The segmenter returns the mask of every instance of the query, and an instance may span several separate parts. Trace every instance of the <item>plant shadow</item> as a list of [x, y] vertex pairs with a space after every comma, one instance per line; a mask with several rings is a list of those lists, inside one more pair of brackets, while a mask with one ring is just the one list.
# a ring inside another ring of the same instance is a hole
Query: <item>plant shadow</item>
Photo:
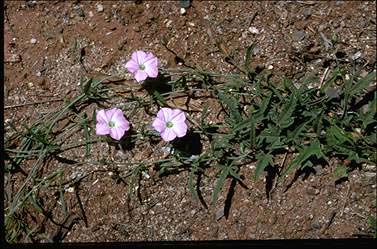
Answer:
[[115, 147], [117, 148], [115, 149], [121, 149], [124, 151], [129, 151], [135, 148], [135, 141], [131, 138], [136, 135], [137, 135], [137, 133], [134, 129], [132, 125], [130, 123], [130, 128], [122, 137], [119, 142], [119, 145]]
[[[229, 187], [228, 191], [224, 204], [224, 215], [227, 221], [229, 216], [232, 204], [232, 200], [234, 196], [237, 183], [242, 187], [245, 189], [250, 189], [241, 181], [233, 177]], [[244, 180], [244, 176], [242, 175], [239, 177], [243, 180]]]
[[270, 194], [273, 187], [273, 185], [274, 181], [277, 176], [279, 172], [277, 165], [271, 166], [272, 165], [268, 165], [265, 169], [265, 170], [267, 173], [266, 178], [265, 176], [266, 181], [265, 188], [267, 200], [271, 199], [270, 198]]
[[172, 86], [167, 82], [171, 81], [171, 76], [166, 74], [160, 74], [155, 78], [149, 78], [149, 77], [145, 80], [143, 84], [143, 88], [150, 94], [153, 95], [155, 91], [156, 91], [161, 94], [171, 92], [172, 90]]
[[305, 181], [311, 174], [315, 175], [316, 173], [316, 171], [311, 167], [306, 167], [302, 169], [298, 169], [295, 173], [294, 177], [290, 183], [289, 183], [284, 191], [284, 193], [288, 191], [299, 178], [299, 177], [303, 175], [302, 181]]
[[190, 130], [184, 137], [177, 139], [172, 142], [173, 148], [179, 151], [185, 156], [199, 155], [202, 153], [203, 147], [200, 136], [198, 133], [194, 133]]

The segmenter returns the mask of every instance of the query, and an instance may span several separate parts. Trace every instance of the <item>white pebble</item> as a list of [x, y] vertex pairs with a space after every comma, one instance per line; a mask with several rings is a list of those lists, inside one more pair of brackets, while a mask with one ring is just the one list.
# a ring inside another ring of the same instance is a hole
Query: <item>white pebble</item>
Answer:
[[273, 65], [268, 65], [268, 67], [267, 67], [269, 70], [273, 69]]
[[170, 27], [170, 26], [173, 21], [172, 20], [168, 20], [166, 24], [166, 27]]
[[89, 17], [93, 17], [94, 15], [92, 11], [89, 11], [88, 15], [89, 13]]
[[259, 30], [257, 28], [253, 27], [249, 27], [248, 31], [249, 29], [249, 33], [250, 32], [253, 34], [259, 34]]
[[97, 12], [103, 12], [104, 10], [104, 8], [102, 4], [97, 4], [96, 7]]
[[30, 43], [35, 44], [37, 43], [37, 39], [33, 38], [30, 40]]
[[181, 15], [185, 15], [186, 13], [186, 9], [184, 8], [180, 8], [180, 13]]
[[71, 192], [70, 193], [74, 192], [74, 187], [69, 187], [67, 190], [67, 192]]

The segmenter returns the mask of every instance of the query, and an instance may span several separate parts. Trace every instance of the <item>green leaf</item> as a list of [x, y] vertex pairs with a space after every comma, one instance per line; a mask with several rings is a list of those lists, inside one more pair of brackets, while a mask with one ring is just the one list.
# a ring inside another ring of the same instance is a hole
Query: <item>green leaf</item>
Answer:
[[229, 110], [230, 120], [230, 125], [234, 125], [241, 122], [242, 121], [242, 117], [238, 109], [238, 100], [237, 100], [233, 97], [229, 95], [227, 95], [221, 92], [218, 92], [217, 96], [218, 96], [220, 101], [227, 106], [228, 110]]
[[278, 124], [279, 124], [281, 128], [286, 128], [290, 126], [294, 121], [293, 113], [295, 110], [297, 103], [297, 99], [295, 94], [291, 94], [293, 95], [290, 95], [289, 102], [283, 105], [283, 106], [278, 119], [279, 119]]
[[280, 141], [280, 132], [278, 128], [274, 126], [269, 126], [269, 127], [263, 130], [262, 131], [257, 137], [257, 145], [259, 146], [263, 145], [262, 144], [264, 140], [267, 144], [272, 144], [277, 142], [275, 141]]
[[333, 177], [339, 179], [339, 178], [348, 177], [348, 171], [347, 167], [341, 164], [338, 164], [333, 173]]
[[189, 174], [189, 180], [188, 184], [189, 186], [189, 190], [195, 199], [196, 200], [197, 200], [198, 202], [199, 198], [198, 194], [194, 186], [193, 181], [194, 171], [196, 170], [191, 170]]
[[297, 167], [302, 167], [307, 165], [304, 164], [306, 160], [308, 160], [311, 156], [315, 156], [319, 159], [320, 158], [325, 158], [325, 157], [321, 151], [320, 144], [318, 140], [315, 140], [313, 143], [308, 146], [306, 146], [300, 151], [298, 156], [288, 165], [286, 170], [284, 171], [280, 177], [281, 178], [284, 176], [293, 169]]
[[242, 181], [242, 180], [239, 174], [238, 175], [238, 170], [239, 170], [237, 166], [234, 165], [230, 167], [229, 171], [229, 175], [240, 181]]
[[326, 139], [327, 143], [331, 146], [343, 144], [347, 142], [351, 145], [355, 145], [354, 144], [353, 138], [351, 134], [347, 132], [335, 125], [332, 125], [326, 132]]
[[301, 124], [295, 129], [292, 131], [288, 131], [287, 134], [287, 142], [298, 142], [299, 137], [303, 135], [303, 133], [306, 129], [306, 126], [315, 118], [312, 118], [312, 119], [305, 122]]
[[343, 80], [343, 74], [342, 70], [338, 67], [334, 69], [333, 76], [322, 85], [321, 90], [320, 88], [321, 93], [325, 93], [328, 87], [329, 87], [335, 82], [338, 77], [341, 77]]
[[255, 44], [253, 44], [247, 48], [245, 58], [245, 63], [244, 68], [245, 66], [245, 70], [249, 75], [250, 73], [253, 74], [254, 72], [254, 71], [250, 66], [252, 54], [254, 47], [255, 49]]
[[359, 80], [358, 81], [357, 83], [350, 88], [349, 93], [351, 96], [359, 93], [366, 88], [372, 83], [376, 81], [376, 71], [374, 71], [370, 73], [363, 78]]
[[265, 154], [264, 152], [260, 152], [256, 157], [256, 158], [258, 161], [256, 167], [254, 178], [254, 179], [258, 179], [260, 175], [263, 171], [268, 165], [272, 165], [273, 163], [273, 156], [270, 154]]
[[369, 225], [371, 230], [372, 230], [373, 237], [376, 238], [377, 238], [377, 218], [373, 216], [369, 216], [368, 221], [368, 225]]
[[283, 83], [285, 90], [286, 90], [293, 93], [297, 91], [297, 89], [294, 85], [291, 80], [285, 77], [284, 76]]
[[219, 175], [215, 185], [214, 192], [213, 190], [211, 201], [212, 205], [214, 205], [217, 200], [219, 192], [220, 192], [224, 184], [226, 179], [229, 174], [229, 171], [230, 167], [221, 165], [217, 165], [220, 167], [224, 167], [223, 168], [221, 171], [220, 175]]
[[168, 106], [168, 105], [163, 96], [156, 90], [154, 90], [153, 93], [153, 95], [155, 99], [160, 106]]

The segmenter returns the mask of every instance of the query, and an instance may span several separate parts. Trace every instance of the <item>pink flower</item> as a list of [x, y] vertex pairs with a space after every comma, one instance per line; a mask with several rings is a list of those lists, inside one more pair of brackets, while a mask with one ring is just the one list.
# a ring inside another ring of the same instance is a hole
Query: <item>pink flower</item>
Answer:
[[107, 110], [101, 110], [97, 112], [96, 118], [97, 122], [96, 127], [96, 134], [99, 135], [107, 135], [109, 134], [113, 139], [120, 140], [126, 131], [130, 129], [129, 123], [123, 115], [123, 114], [122, 110], [115, 108]]
[[186, 118], [184, 112], [178, 109], [161, 108], [157, 114], [157, 116], [152, 125], [156, 131], [158, 131], [163, 139], [168, 142], [173, 140], [177, 137], [181, 137], [185, 136], [188, 128], [185, 122]]
[[151, 53], [146, 53], [143, 51], [138, 50], [140, 51], [133, 52], [130, 60], [124, 65], [126, 67], [129, 72], [133, 73], [136, 80], [138, 82], [145, 80], [147, 77], [156, 78], [158, 75], [158, 61], [156, 57]]

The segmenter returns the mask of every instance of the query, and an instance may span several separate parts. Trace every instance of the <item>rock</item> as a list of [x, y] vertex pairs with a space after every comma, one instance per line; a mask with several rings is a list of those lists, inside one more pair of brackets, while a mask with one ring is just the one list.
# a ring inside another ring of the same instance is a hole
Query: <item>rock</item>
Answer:
[[306, 189], [306, 193], [309, 195], [314, 196], [319, 194], [320, 192], [319, 190], [312, 187], [310, 187]]
[[5, 61], [5, 62], [9, 62], [16, 63], [21, 61], [21, 56], [18, 54], [11, 54], [9, 58], [6, 60]]
[[220, 208], [216, 213], [216, 219], [217, 221], [221, 219], [224, 215], [224, 207]]
[[37, 43], [37, 39], [33, 38], [30, 40], [31, 45], [32, 44], [36, 44]]
[[74, 9], [79, 16], [81, 17], [85, 17], [85, 14], [82, 8], [78, 5], [77, 5], [73, 7], [75, 8]]
[[166, 23], [166, 26], [167, 28], [170, 27], [173, 21], [172, 20], [168, 20]]
[[311, 224], [311, 228], [316, 229], [321, 229], [322, 226], [319, 220], [318, 219], [314, 219]]
[[364, 175], [362, 183], [363, 186], [366, 186], [376, 184], [376, 172], [365, 172]]
[[191, 1], [189, 0], [180, 0], [180, 7], [183, 8], [189, 8], [191, 4]]
[[304, 19], [306, 19], [310, 17], [312, 13], [311, 9], [310, 8], [306, 8], [303, 13], [304, 17]]
[[314, 166], [313, 168], [315, 172], [315, 175], [322, 175], [323, 171], [322, 173], [322, 166]]
[[97, 4], [96, 7], [97, 12], [103, 12], [104, 10], [104, 8], [102, 4]]
[[303, 40], [306, 36], [306, 32], [303, 30], [298, 30], [300, 31], [295, 31], [293, 34], [293, 40], [298, 41], [299, 41]]
[[351, 59], [355, 61], [360, 58], [362, 57], [362, 55], [361, 51], [356, 52], [353, 56], [352, 54]]
[[185, 8], [180, 8], [180, 13], [181, 15], [185, 15], [187, 11], [186, 10]]
[[254, 27], [249, 27], [249, 29], [248, 29], [250, 33], [255, 34], [259, 34], [260, 31], [256, 28]]

